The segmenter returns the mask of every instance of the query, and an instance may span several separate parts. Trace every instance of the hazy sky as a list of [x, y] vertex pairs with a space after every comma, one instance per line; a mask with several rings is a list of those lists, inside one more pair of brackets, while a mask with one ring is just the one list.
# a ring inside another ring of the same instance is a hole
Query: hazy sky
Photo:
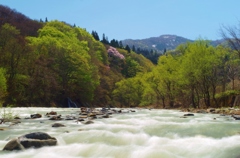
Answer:
[[129, 39], [141, 39], [151, 37], [156, 37], [165, 34], [170, 34], [182, 36], [193, 40], [201, 37], [205, 39], [213, 40], [221, 38], [219, 31], [222, 25], [229, 26], [238, 26], [240, 19], [240, 12], [239, 8], [240, 4], [240, 0], [0, 0], [0, 4], [5, 5], [22, 13], [29, 17], [29, 18], [39, 20], [40, 18], [44, 20], [47, 17], [49, 21], [54, 20], [64, 21], [70, 24], [85, 28], [90, 32], [93, 30], [97, 31], [101, 39], [104, 32], [107, 37], [110, 40], [114, 38], [118, 40]]

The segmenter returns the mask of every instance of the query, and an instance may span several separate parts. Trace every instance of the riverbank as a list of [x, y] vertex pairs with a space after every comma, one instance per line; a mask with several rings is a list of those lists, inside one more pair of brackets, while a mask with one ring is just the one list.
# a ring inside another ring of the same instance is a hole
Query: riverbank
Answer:
[[187, 108], [180, 108], [179, 110], [183, 112], [199, 113], [209, 113], [213, 114], [228, 115], [240, 115], [240, 109], [236, 108], [213, 108], [203, 109]]

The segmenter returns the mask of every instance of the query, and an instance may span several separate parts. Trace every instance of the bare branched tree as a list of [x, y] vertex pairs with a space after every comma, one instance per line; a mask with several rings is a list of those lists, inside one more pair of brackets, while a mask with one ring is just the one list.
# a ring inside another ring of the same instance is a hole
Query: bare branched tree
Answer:
[[222, 26], [221, 30], [220, 28], [220, 33], [224, 40], [225, 39], [227, 41], [230, 47], [238, 52], [238, 56], [240, 59], [240, 26], [239, 28], [235, 26]]

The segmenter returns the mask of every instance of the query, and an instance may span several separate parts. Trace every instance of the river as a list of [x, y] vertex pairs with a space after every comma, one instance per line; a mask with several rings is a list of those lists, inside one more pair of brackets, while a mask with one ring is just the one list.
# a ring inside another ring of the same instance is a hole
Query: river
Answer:
[[[45, 132], [56, 138], [58, 142], [56, 146], [46, 147], [35, 149], [31, 148], [23, 151], [0, 151], [0, 158], [73, 158], [86, 157], [97, 158], [101, 157], [112, 158], [235, 158], [240, 157], [240, 120], [235, 120], [229, 116], [221, 116], [218, 114], [195, 114], [191, 117], [181, 118], [185, 113], [176, 110], [136, 109], [132, 112], [121, 114], [113, 114], [110, 118], [98, 119], [94, 119], [92, 124], [87, 125], [71, 120], [51, 121], [44, 115], [48, 112], [55, 111], [63, 117], [67, 115], [79, 116], [79, 109], [64, 108], [12, 108], [11, 111], [21, 117], [21, 123], [10, 127], [8, 123], [0, 125], [0, 128], [6, 128], [6, 130], [0, 131], [0, 149], [2, 149], [8, 141], [19, 136], [32, 132]], [[35, 113], [39, 113], [45, 116], [39, 119], [23, 119]], [[55, 128], [50, 126], [56, 122], [64, 124], [66, 127]]]

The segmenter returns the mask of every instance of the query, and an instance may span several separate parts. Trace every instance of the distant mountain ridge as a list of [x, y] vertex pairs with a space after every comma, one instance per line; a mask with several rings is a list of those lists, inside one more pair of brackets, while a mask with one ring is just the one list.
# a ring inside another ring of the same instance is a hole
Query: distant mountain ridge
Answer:
[[[194, 42], [194, 40], [191, 40], [180, 36], [167, 34], [166, 35], [162, 35], [158, 37], [152, 37], [144, 39], [139, 39], [135, 40], [131, 39], [127, 39], [122, 41], [123, 45], [128, 45], [132, 48], [133, 44], [136, 48], [138, 48], [150, 50], [156, 50], [162, 52], [165, 50], [171, 50], [175, 49], [178, 45], [188, 42]], [[222, 43], [224, 41], [222, 40], [216, 40], [214, 41], [210, 41], [213, 46], [215, 46]]]

